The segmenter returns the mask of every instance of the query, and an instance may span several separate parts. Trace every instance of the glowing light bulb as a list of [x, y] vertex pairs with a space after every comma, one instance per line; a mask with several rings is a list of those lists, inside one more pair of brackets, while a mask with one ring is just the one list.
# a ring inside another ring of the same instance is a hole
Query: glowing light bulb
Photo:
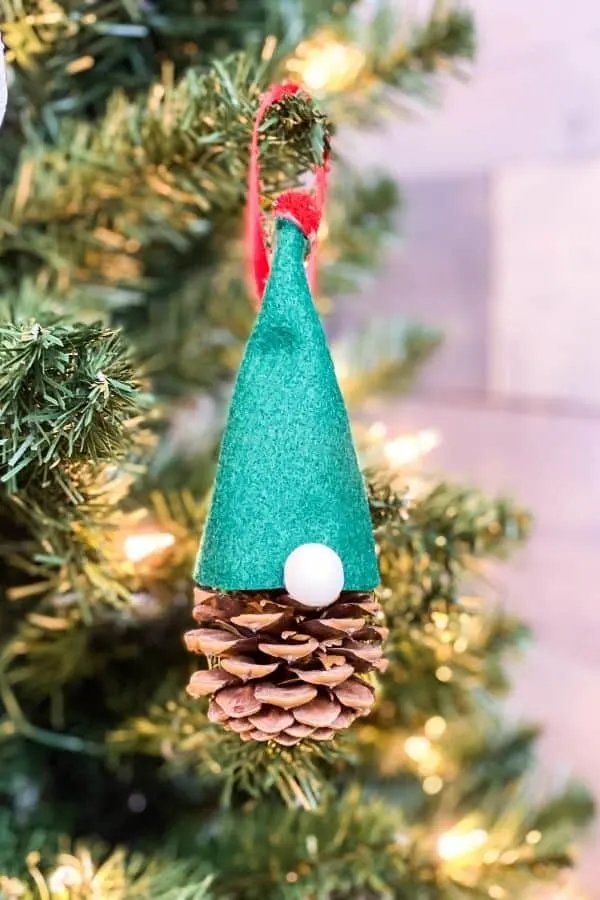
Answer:
[[525, 838], [526, 842], [532, 846], [537, 844], [541, 841], [542, 837], [542, 833], [538, 830], [532, 830], [528, 832]]
[[310, 60], [304, 69], [303, 76], [305, 82], [308, 87], [316, 91], [325, 87], [337, 68], [345, 66], [345, 60], [346, 50], [341, 44], [335, 43], [325, 50], [319, 55]]
[[175, 536], [166, 532], [154, 532], [129, 535], [124, 542], [124, 546], [125, 554], [131, 562], [138, 562], [158, 552], [166, 549], [175, 543]]
[[428, 757], [432, 748], [429, 740], [425, 737], [415, 736], [411, 736], [405, 741], [404, 748], [407, 755], [417, 763], [422, 761]]
[[435, 675], [438, 680], [442, 682], [449, 682], [452, 678], [452, 671], [447, 665], [443, 665], [436, 668]]
[[401, 436], [384, 444], [384, 454], [388, 462], [394, 466], [406, 466], [416, 462], [441, 444], [441, 437], [438, 431], [431, 429], [426, 429], [411, 435]]
[[438, 775], [431, 775], [424, 779], [422, 786], [424, 793], [430, 796], [434, 796], [439, 793], [440, 793], [443, 788], [443, 780]]
[[441, 859], [448, 861], [453, 861], [468, 855], [485, 845], [488, 839], [488, 833], [482, 829], [475, 829], [468, 832], [451, 831], [447, 832], [440, 837], [437, 844], [438, 853]]
[[295, 57], [287, 61], [288, 70], [300, 76], [306, 86], [313, 92], [332, 91], [342, 90], [354, 82], [366, 62], [366, 55], [362, 49], [353, 45], [343, 43], [330, 33], [324, 31], [310, 41], [304, 41], [298, 46]]
[[432, 620], [434, 623], [437, 629], [441, 630], [445, 629], [448, 625], [450, 617], [447, 613], [440, 612], [435, 610], [431, 615]]
[[412, 736], [407, 739], [404, 744], [404, 749], [407, 756], [417, 764], [419, 771], [422, 775], [434, 774], [439, 767], [441, 762], [441, 758], [438, 752], [431, 744], [427, 737], [419, 736]]
[[427, 737], [431, 740], [440, 739], [447, 729], [447, 724], [444, 718], [440, 716], [433, 716], [425, 722], [424, 730]]

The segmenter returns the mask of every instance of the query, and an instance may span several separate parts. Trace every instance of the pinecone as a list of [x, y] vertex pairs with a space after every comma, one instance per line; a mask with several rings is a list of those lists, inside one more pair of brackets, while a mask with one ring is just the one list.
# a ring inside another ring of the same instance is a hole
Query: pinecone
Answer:
[[289, 747], [303, 739], [330, 740], [337, 731], [345, 729], [358, 717], [368, 714], [374, 699], [373, 689], [361, 676], [375, 669], [383, 672], [387, 665], [381, 646], [388, 630], [376, 623], [383, 617], [380, 606], [369, 593], [344, 592], [336, 603], [324, 610], [308, 610], [293, 601], [285, 591], [222, 593], [196, 589], [193, 615], [201, 627], [184, 635], [188, 650], [206, 655], [213, 667], [195, 672], [186, 690], [194, 698], [211, 696], [207, 714], [211, 721], [223, 724], [226, 729], [237, 732], [242, 740], [274, 741]]

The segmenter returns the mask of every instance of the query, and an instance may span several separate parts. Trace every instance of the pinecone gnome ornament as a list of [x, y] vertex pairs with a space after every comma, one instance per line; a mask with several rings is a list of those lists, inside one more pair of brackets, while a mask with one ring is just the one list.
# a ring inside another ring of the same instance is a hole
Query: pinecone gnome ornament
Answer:
[[[284, 193], [274, 205], [275, 227], [274, 250], [270, 274], [255, 195], [259, 174], [251, 166], [249, 227], [260, 251], [253, 254], [256, 283], [264, 298], [238, 375], [221, 448], [213, 496], [194, 575], [197, 586], [194, 616], [200, 627], [186, 634], [187, 649], [207, 656], [210, 666], [193, 674], [187, 690], [194, 697], [209, 697], [208, 718], [239, 734], [242, 740], [274, 741], [287, 747], [305, 739], [328, 740], [370, 710], [375, 695], [364, 675], [385, 668], [380, 607], [371, 593], [379, 581], [369, 508], [347, 416], [322, 325], [312, 300], [305, 264], [320, 222], [319, 196], [297, 191]], [[260, 115], [295, 86], [278, 86], [266, 95], [255, 127], [253, 149], [257, 143]], [[317, 175], [322, 200], [325, 167]]]

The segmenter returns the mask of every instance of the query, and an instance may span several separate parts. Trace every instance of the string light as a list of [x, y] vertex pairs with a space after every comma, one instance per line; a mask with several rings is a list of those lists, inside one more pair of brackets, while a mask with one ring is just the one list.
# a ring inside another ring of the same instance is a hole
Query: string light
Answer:
[[532, 830], [526, 834], [525, 840], [528, 844], [533, 846], [539, 843], [542, 839], [542, 835], [540, 831], [536, 830]]
[[413, 435], [400, 436], [386, 443], [383, 451], [388, 463], [396, 467], [407, 466], [416, 462], [436, 448], [441, 442], [440, 433], [433, 429], [425, 429]]
[[519, 851], [514, 849], [503, 852], [499, 858], [501, 863], [508, 865], [512, 865], [519, 861], [520, 856]]
[[404, 748], [406, 755], [416, 763], [421, 774], [428, 775], [434, 773], [439, 767], [441, 760], [440, 754], [432, 745], [427, 737], [419, 736], [412, 736], [407, 739], [404, 744]]
[[419, 762], [425, 759], [431, 751], [431, 745], [429, 740], [425, 737], [415, 736], [411, 736], [405, 741], [404, 748], [407, 755], [415, 762]]
[[355, 81], [366, 63], [366, 55], [362, 49], [354, 45], [344, 43], [324, 30], [311, 40], [302, 42], [298, 47], [295, 56], [287, 62], [288, 70], [301, 78], [304, 83], [312, 92], [317, 93], [327, 90], [333, 92], [344, 90]]
[[454, 651], [458, 654], [462, 653], [466, 651], [468, 647], [468, 641], [466, 637], [462, 636], [455, 641], [453, 647], [454, 647]]
[[432, 620], [434, 623], [437, 629], [441, 630], [445, 629], [448, 625], [449, 621], [449, 615], [446, 613], [438, 611], [434, 611], [431, 615]]
[[440, 716], [434, 716], [427, 720], [424, 727], [425, 735], [431, 740], [435, 740], [441, 738], [447, 729], [447, 724], [444, 718]]
[[167, 549], [175, 543], [175, 536], [167, 532], [144, 533], [129, 535], [124, 542], [124, 548], [125, 554], [131, 562], [139, 562], [155, 553]]
[[445, 861], [454, 861], [469, 855], [484, 846], [488, 839], [488, 833], [483, 829], [475, 829], [468, 832], [461, 832], [454, 830], [447, 832], [440, 837], [437, 844], [438, 853], [441, 859]]
[[422, 784], [422, 788], [425, 794], [432, 796], [440, 793], [443, 787], [443, 782], [442, 778], [436, 775], [432, 775], [425, 778]]
[[436, 668], [435, 675], [438, 680], [442, 682], [449, 682], [452, 678], [452, 671], [447, 665], [443, 665]]

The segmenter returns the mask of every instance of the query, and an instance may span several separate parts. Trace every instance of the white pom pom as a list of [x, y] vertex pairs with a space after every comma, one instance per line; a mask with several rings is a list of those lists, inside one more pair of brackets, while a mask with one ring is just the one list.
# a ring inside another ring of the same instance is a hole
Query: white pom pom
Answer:
[[339, 597], [344, 585], [344, 572], [342, 562], [337, 553], [325, 545], [316, 543], [307, 543], [296, 548], [287, 558], [284, 568], [284, 584], [289, 595], [302, 605], [316, 609], [330, 605]]

